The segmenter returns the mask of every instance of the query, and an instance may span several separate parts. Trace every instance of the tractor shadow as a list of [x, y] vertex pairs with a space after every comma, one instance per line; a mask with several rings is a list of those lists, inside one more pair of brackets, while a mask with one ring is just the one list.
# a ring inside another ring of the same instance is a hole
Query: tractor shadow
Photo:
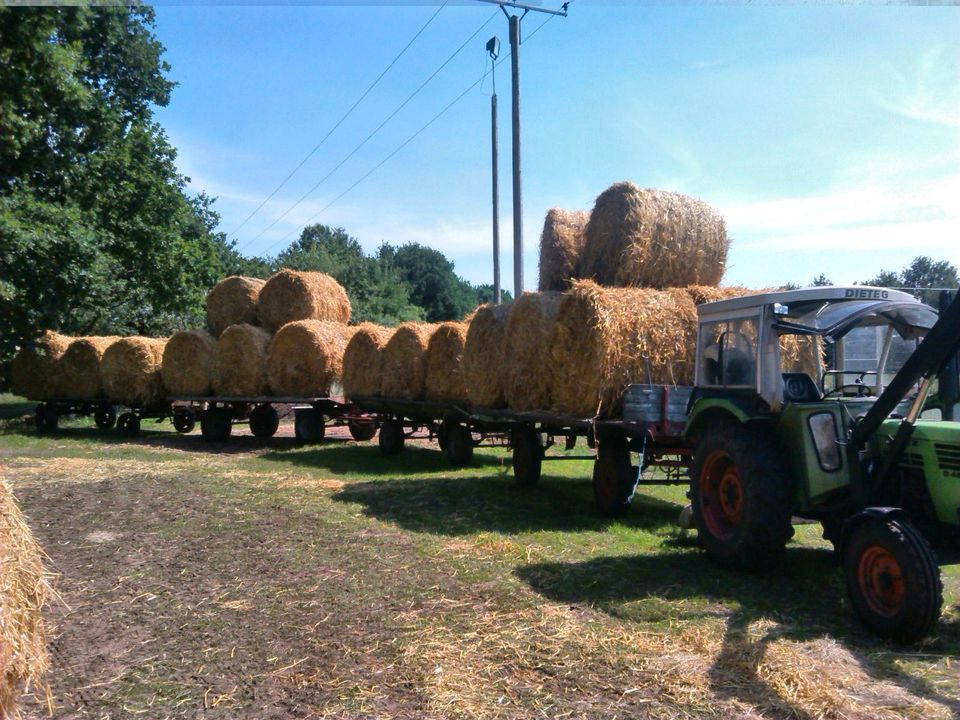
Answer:
[[[723, 644], [708, 672], [711, 689], [718, 697], [734, 699], [760, 706], [780, 707], [786, 717], [813, 720], [811, 713], [790, 703], [763, 679], [760, 670], [769, 644], [780, 639], [804, 641], [830, 637], [847, 649], [866, 674], [875, 679], [893, 683], [918, 696], [940, 705], [954, 717], [960, 719], [960, 699], [941, 693], [934, 684], [907, 672], [898, 661], [917, 653], [917, 649], [886, 643], [859, 626], [846, 600], [842, 574], [830, 550], [790, 547], [781, 565], [766, 575], [721, 569], [700, 552], [666, 551], [657, 555], [602, 557], [580, 562], [550, 562], [519, 566], [514, 574], [541, 596], [563, 603], [587, 605], [624, 621], [672, 626], [725, 617]], [[932, 658], [956, 656], [960, 644], [960, 623], [953, 617], [939, 622], [935, 635], [919, 652]], [[750, 628], [758, 620], [775, 621], [760, 637]]]

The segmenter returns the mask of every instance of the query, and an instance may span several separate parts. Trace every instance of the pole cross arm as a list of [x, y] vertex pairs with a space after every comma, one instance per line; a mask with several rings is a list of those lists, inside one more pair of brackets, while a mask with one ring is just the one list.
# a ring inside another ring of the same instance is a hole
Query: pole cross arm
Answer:
[[507, 1], [509, 0], [478, 0], [481, 2], [498, 5], [502, 8], [513, 8], [527, 12], [532, 11], [567, 17], [568, 13], [567, 8], [568, 3], [564, 3], [561, 10], [554, 10], [533, 5]]

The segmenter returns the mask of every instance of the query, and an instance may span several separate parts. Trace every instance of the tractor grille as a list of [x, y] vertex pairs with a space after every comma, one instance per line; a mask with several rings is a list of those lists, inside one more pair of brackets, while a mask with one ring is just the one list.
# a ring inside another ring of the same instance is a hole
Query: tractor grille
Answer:
[[899, 466], [903, 468], [913, 468], [923, 470], [924, 466], [923, 461], [923, 457], [921, 454], [904, 451], [899, 462]]
[[954, 474], [960, 474], [960, 447], [937, 443], [934, 445], [939, 465], [942, 470]]

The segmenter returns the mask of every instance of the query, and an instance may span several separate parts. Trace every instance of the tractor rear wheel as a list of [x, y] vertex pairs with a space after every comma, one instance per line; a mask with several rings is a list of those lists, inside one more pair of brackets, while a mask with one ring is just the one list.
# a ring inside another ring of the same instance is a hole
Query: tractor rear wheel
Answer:
[[538, 433], [531, 426], [519, 426], [512, 430], [510, 440], [512, 451], [512, 465], [516, 484], [523, 488], [531, 488], [537, 486], [540, 480], [542, 471], [543, 450]]
[[622, 517], [627, 513], [639, 477], [637, 468], [631, 464], [630, 452], [626, 439], [621, 437], [606, 437], [600, 436], [593, 472], [593, 488], [596, 507], [602, 515], [609, 517]]
[[793, 533], [792, 523], [793, 480], [781, 454], [776, 436], [768, 429], [739, 426], [727, 426], [705, 436], [696, 449], [691, 469], [691, 503], [700, 541], [710, 556], [720, 563], [738, 568], [765, 569], [775, 564]]
[[856, 613], [867, 627], [880, 636], [904, 643], [914, 643], [928, 635], [940, 617], [943, 600], [939, 566], [932, 549], [916, 529], [902, 520], [870, 518], [853, 528], [843, 548], [843, 560], [847, 589]]

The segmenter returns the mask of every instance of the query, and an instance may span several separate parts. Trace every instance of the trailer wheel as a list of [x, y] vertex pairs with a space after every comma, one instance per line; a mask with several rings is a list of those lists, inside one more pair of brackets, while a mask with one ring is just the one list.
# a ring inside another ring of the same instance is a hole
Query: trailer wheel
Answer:
[[232, 430], [232, 413], [229, 408], [221, 407], [209, 408], [202, 413], [200, 418], [201, 434], [204, 440], [210, 442], [226, 442], [230, 437]]
[[514, 428], [511, 433], [510, 442], [512, 450], [512, 463], [515, 481], [518, 486], [524, 488], [531, 488], [536, 486], [541, 479], [543, 451], [538, 435], [532, 427], [524, 426]]
[[595, 503], [600, 513], [608, 517], [622, 517], [627, 513], [639, 476], [638, 469], [631, 464], [629, 447], [624, 437], [604, 437], [600, 436], [593, 471], [593, 487]]
[[379, 447], [380, 451], [383, 456], [393, 456], [398, 455], [403, 451], [405, 440], [404, 427], [401, 421], [394, 419], [389, 419], [382, 424], [379, 434]]
[[94, 412], [94, 421], [97, 428], [103, 431], [111, 430], [116, 425], [117, 417], [116, 408], [109, 404], [104, 403], [97, 406]]
[[35, 413], [35, 423], [38, 434], [51, 434], [58, 431], [58, 423], [59, 417], [55, 408], [50, 406], [45, 403], [41, 403], [36, 406]]
[[880, 636], [904, 643], [914, 643], [928, 635], [939, 619], [943, 602], [941, 577], [936, 557], [926, 541], [915, 528], [900, 519], [867, 519], [854, 528], [843, 550], [843, 558], [847, 589], [855, 611], [865, 625]]
[[362, 442], [371, 440], [377, 433], [377, 428], [375, 422], [366, 420], [348, 420], [347, 424], [351, 437], [356, 441]]
[[181, 434], [187, 434], [193, 431], [196, 425], [196, 414], [191, 410], [186, 409], [182, 410], [178, 410], [173, 413], [172, 419], [173, 425], [176, 431]]
[[276, 433], [279, 426], [279, 417], [274, 407], [268, 404], [262, 404], [256, 406], [251, 412], [249, 416], [248, 422], [251, 433], [258, 438], [267, 438], [271, 437]]
[[116, 429], [119, 434], [128, 437], [134, 437], [139, 434], [141, 422], [139, 417], [134, 412], [125, 412], [120, 414], [116, 421]]
[[322, 442], [325, 436], [325, 420], [323, 414], [314, 408], [304, 408], [295, 411], [295, 420], [294, 427], [296, 439], [301, 442], [310, 444], [314, 444]]
[[564, 446], [567, 451], [572, 450], [576, 448], [577, 440], [577, 435], [572, 433], [566, 436]]
[[469, 465], [473, 459], [474, 445], [471, 431], [468, 426], [458, 423], [443, 423], [446, 432], [447, 442], [445, 453], [449, 461], [456, 466], [461, 467]]
[[701, 543], [712, 558], [720, 563], [740, 568], [761, 569], [769, 568], [778, 560], [793, 532], [791, 521], [793, 492], [793, 481], [774, 434], [766, 429], [735, 426], [726, 426], [706, 435], [697, 447], [690, 472], [692, 508]]

